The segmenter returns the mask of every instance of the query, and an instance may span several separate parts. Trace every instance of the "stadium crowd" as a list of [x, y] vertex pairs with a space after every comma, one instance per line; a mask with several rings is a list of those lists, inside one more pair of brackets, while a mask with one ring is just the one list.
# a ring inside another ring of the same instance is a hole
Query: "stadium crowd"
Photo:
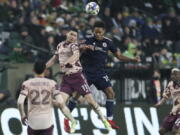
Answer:
[[[84, 12], [84, 6], [87, 1], [79, 2], [75, 0], [64, 1], [54, 0], [55, 4], [50, 0], [43, 0], [45, 1], [38, 0], [34, 1], [28, 0], [1, 0], [0, 5], [0, 61], [17, 62], [34, 62], [35, 59], [39, 58], [47, 60], [52, 56], [56, 48], [57, 44], [65, 39], [65, 35], [70, 27], [76, 27], [79, 31], [79, 39], [81, 40], [93, 34], [92, 27], [96, 20], [102, 19], [105, 22], [107, 31], [107, 37], [111, 38], [125, 56], [133, 57], [136, 56], [140, 56], [143, 62], [152, 62], [157, 66], [164, 68], [168, 68], [176, 65], [180, 67], [180, 27], [179, 2], [174, 6], [169, 7], [164, 10], [156, 12], [151, 12], [153, 11], [160, 10], [151, 3], [144, 3], [146, 10], [134, 7], [121, 6], [115, 13], [107, 1], [103, 9], [101, 6], [101, 11], [98, 16], [90, 16]], [[115, 59], [110, 59], [111, 62], [119, 62]]]

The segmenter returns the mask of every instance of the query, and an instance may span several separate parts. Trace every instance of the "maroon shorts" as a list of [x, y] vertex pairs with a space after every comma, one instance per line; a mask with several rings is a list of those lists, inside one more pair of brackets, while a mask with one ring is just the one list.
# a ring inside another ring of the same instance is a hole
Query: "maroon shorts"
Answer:
[[90, 88], [87, 82], [87, 81], [84, 76], [81, 72], [77, 72], [79, 73], [74, 73], [69, 75], [65, 75], [62, 77], [62, 81], [60, 89], [61, 92], [64, 92], [68, 94], [68, 95], [72, 95], [73, 92], [76, 91], [81, 95], [83, 95], [83, 96], [89, 93], [91, 93], [90, 90]]
[[35, 130], [28, 126], [28, 130], [27, 128], [28, 132], [28, 135], [53, 135], [53, 130], [54, 126], [53, 125], [49, 128], [40, 130]]
[[180, 127], [180, 114], [174, 115], [171, 114], [167, 115], [164, 119], [162, 124], [161, 127], [166, 129], [166, 130], [170, 131], [173, 129], [171, 128], [179, 129]]

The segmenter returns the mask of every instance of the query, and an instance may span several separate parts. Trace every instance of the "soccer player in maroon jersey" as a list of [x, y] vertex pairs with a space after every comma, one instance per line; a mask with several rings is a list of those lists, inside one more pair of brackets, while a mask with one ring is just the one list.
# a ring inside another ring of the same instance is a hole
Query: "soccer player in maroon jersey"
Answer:
[[[64, 41], [58, 44], [56, 54], [48, 61], [46, 65], [47, 67], [51, 67], [55, 62], [58, 58], [59, 60], [60, 68], [61, 70], [64, 74], [62, 78], [62, 82], [60, 87], [60, 91], [63, 97], [65, 102], [67, 101], [74, 91], [78, 92], [80, 95], [84, 96], [84, 97], [89, 104], [91, 105], [94, 110], [98, 115], [102, 121], [106, 129], [110, 130], [112, 129], [109, 123], [103, 115], [100, 109], [100, 107], [95, 101], [90, 91], [90, 89], [86, 79], [82, 73], [82, 67], [79, 59], [80, 55], [79, 44], [78, 46], [77, 40], [78, 34], [76, 30], [74, 28], [67, 33], [67, 39]], [[69, 131], [68, 126], [66, 126], [68, 121], [65, 121], [65, 129], [68, 133]]]
[[[53, 135], [53, 99], [55, 98], [56, 102], [58, 103], [57, 105], [68, 119], [71, 121], [70, 130], [71, 134], [75, 132], [75, 128], [77, 124], [76, 120], [73, 118], [69, 110], [66, 106], [61, 95], [60, 94], [59, 90], [56, 89], [57, 85], [55, 81], [53, 80], [48, 79], [44, 77], [44, 72], [46, 67], [45, 62], [44, 62], [39, 61], [34, 64], [34, 71], [36, 75], [35, 78], [33, 78], [23, 82], [21, 91], [18, 100], [18, 106], [21, 117], [22, 124], [28, 126], [28, 135]], [[28, 100], [28, 108], [27, 117], [24, 110], [24, 102], [27, 96]]]
[[165, 89], [163, 93], [163, 98], [154, 106], [157, 107], [158, 107], [165, 103], [171, 96], [173, 100], [173, 106], [171, 111], [164, 119], [162, 123], [159, 131], [160, 135], [164, 135], [168, 132], [171, 131], [176, 135], [180, 135], [180, 70], [176, 68], [173, 68], [171, 72], [171, 80], [168, 84], [167, 88]]

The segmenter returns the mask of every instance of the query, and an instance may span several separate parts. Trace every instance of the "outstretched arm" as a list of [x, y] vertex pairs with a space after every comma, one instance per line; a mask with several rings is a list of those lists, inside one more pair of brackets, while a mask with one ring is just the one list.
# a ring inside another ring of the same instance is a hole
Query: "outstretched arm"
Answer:
[[120, 53], [119, 48], [114, 54], [120, 61], [131, 62], [140, 62], [141, 61], [139, 57], [131, 58], [125, 56], [121, 54], [121, 51]]
[[165, 104], [167, 100], [168, 99], [163, 97], [156, 105], [155, 103], [155, 107], [158, 107], [164, 104], [164, 102]]
[[169, 98], [171, 95], [169, 87], [168, 87], [164, 90], [163, 97], [156, 105], [155, 103], [155, 107], [158, 107], [164, 104], [165, 102], [166, 104], [166, 102]]
[[57, 55], [53, 55], [53, 56], [46, 64], [46, 68], [48, 68], [52, 66], [56, 61], [57, 59]]
[[24, 109], [24, 103], [26, 96], [22, 94], [20, 94], [17, 102], [18, 108], [20, 113], [21, 119], [22, 124], [25, 125], [26, 125], [27, 119]]

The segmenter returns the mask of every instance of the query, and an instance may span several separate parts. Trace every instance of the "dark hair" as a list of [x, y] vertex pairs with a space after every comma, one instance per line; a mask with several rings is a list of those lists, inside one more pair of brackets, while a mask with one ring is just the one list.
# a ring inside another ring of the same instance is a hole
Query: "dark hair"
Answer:
[[95, 21], [94, 28], [97, 27], [105, 29], [105, 23], [101, 21], [97, 21], [96, 23]]
[[34, 72], [37, 74], [42, 74], [44, 71], [46, 67], [46, 65], [44, 61], [38, 60], [40, 61], [36, 61], [34, 65]]
[[78, 33], [78, 30], [76, 28], [72, 27], [73, 28], [69, 28], [69, 31], [72, 31]]

